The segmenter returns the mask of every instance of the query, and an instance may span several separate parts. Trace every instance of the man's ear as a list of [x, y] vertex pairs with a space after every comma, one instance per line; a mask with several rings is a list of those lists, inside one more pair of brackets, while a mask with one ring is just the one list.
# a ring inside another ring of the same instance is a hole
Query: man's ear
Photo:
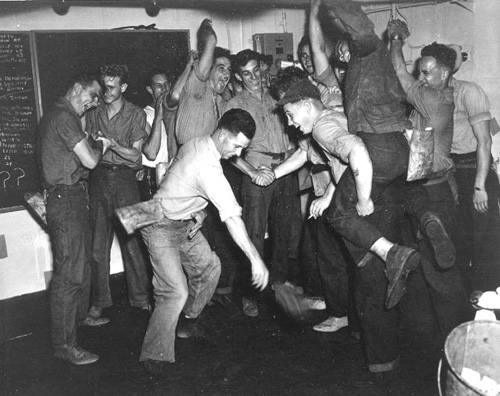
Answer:
[[146, 90], [151, 96], [153, 96], [153, 92], [151, 87], [149, 85], [148, 87], [147, 85]]
[[82, 85], [79, 83], [75, 83], [73, 87], [73, 89], [74, 93], [78, 95], [79, 94], [80, 94], [83, 89]]
[[218, 137], [219, 142], [221, 142], [225, 139], [227, 138], [228, 133], [225, 129], [221, 129], [219, 132]]
[[128, 87], [128, 84], [126, 83], [122, 84], [121, 83], [121, 88], [120, 88], [122, 93], [124, 93]]
[[242, 82], [242, 79], [240, 75], [238, 74], [240, 73], [235, 72], [237, 73], [234, 73], [235, 76], [238, 81]]
[[441, 73], [443, 81], [447, 80], [450, 76], [451, 71], [447, 69], [443, 68], [442, 73]]

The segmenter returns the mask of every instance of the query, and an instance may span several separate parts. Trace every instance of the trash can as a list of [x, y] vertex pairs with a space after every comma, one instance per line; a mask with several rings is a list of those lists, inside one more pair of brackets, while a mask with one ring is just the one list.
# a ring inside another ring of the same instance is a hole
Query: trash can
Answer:
[[[446, 362], [444, 366], [446, 371], [446, 380], [444, 392], [444, 396], [483, 396], [488, 395], [479, 389], [470, 384], [463, 378], [461, 374], [464, 367], [468, 368], [480, 373], [481, 377], [486, 376], [500, 384], [500, 321], [489, 321], [477, 320], [461, 324], [451, 331], [446, 340], [444, 349]], [[442, 373], [438, 372], [438, 379], [440, 379]], [[439, 389], [441, 395], [443, 389]]]

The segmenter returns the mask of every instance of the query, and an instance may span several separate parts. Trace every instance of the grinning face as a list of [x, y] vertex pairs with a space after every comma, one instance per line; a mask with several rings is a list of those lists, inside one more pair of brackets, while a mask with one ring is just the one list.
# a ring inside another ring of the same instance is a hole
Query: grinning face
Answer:
[[146, 88], [155, 101], [162, 95], [169, 92], [171, 88], [171, 86], [165, 74], [159, 74], [153, 76], [151, 80], [151, 85]]
[[103, 94], [103, 99], [106, 104], [111, 104], [121, 99], [123, 94], [126, 90], [128, 85], [126, 83], [122, 85], [120, 77], [110, 76], [104, 76], [103, 83], [105, 90]]
[[220, 137], [221, 135], [221, 145], [220, 154], [223, 159], [228, 159], [235, 156], [240, 156], [243, 149], [249, 146], [250, 140], [244, 134], [240, 132], [236, 136], [228, 131], [222, 131]]
[[258, 60], [251, 59], [246, 65], [240, 66], [237, 74], [237, 78], [241, 81], [243, 86], [247, 91], [260, 93], [262, 88], [262, 82], [260, 72], [260, 64]]
[[80, 84], [76, 84], [75, 88], [78, 92], [76, 100], [74, 104], [75, 110], [80, 117], [87, 111], [94, 107], [96, 107], [101, 93], [101, 88], [97, 81], [94, 80], [92, 84], [85, 88], [83, 88]]
[[231, 63], [229, 59], [225, 57], [220, 57], [215, 60], [210, 72], [210, 80], [212, 87], [217, 94], [222, 94], [226, 87], [230, 79], [231, 75]]
[[314, 68], [312, 60], [312, 57], [309, 45], [304, 45], [301, 50], [300, 56], [300, 60], [301, 64], [306, 72], [311, 75], [312, 74], [314, 74]]
[[434, 57], [429, 56], [425, 56], [420, 59], [418, 67], [419, 73], [419, 81], [424, 85], [434, 89], [439, 89], [444, 87], [446, 79], [449, 74], [446, 69], [438, 66]]
[[311, 113], [311, 104], [306, 100], [300, 100], [300, 101], [284, 104], [284, 111], [288, 121], [288, 125], [294, 126], [300, 130], [303, 134], [311, 134], [313, 127], [313, 121], [314, 121], [310, 115]]

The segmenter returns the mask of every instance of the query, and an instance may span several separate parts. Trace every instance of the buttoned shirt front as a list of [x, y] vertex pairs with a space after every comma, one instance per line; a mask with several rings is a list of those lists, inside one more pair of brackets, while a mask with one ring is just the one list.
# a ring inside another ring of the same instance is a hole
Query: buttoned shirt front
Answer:
[[40, 153], [42, 177], [43, 184], [45, 188], [49, 188], [59, 185], [72, 185], [88, 177], [88, 171], [82, 164], [73, 150], [77, 144], [86, 138], [80, 118], [69, 101], [62, 96], [56, 101], [52, 110], [43, 117], [41, 125], [40, 148]]
[[[106, 136], [112, 138], [124, 147], [131, 148], [135, 142], [146, 139], [148, 136], [145, 129], [146, 125], [146, 116], [143, 109], [125, 100], [122, 107], [111, 119], [108, 119], [106, 104], [102, 103], [94, 110], [88, 112], [86, 118], [87, 132], [94, 134], [100, 131]], [[134, 163], [122, 157], [118, 154], [111, 150], [107, 150], [101, 161], [103, 164], [124, 165], [136, 170], [142, 167], [142, 158], [140, 155], [138, 160]]]
[[285, 131], [284, 124], [284, 120], [277, 108], [275, 99], [270, 94], [268, 90], [262, 90], [262, 100], [245, 89], [243, 92], [229, 100], [224, 108], [224, 111], [234, 108], [240, 108], [249, 112], [255, 121], [256, 125], [256, 130], [255, 135], [246, 151], [254, 151], [270, 153], [285, 153], [289, 148], [289, 138]]

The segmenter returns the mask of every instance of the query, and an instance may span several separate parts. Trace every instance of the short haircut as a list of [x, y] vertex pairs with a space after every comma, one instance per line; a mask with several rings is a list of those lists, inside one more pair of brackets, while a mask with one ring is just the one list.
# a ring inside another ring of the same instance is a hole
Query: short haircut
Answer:
[[129, 80], [129, 73], [127, 65], [121, 65], [113, 64], [111, 65], [107, 65], [100, 67], [99, 72], [101, 82], [103, 82], [105, 76], [112, 77], [119, 77], [121, 84], [126, 84]]
[[169, 83], [171, 83], [169, 76], [166, 71], [159, 68], [155, 68], [153, 69], [152, 69], [148, 72], [146, 77], [144, 81], [145, 86], [150, 86], [152, 85], [153, 77], [159, 75], [165, 75], [166, 78]]
[[214, 57], [213, 59], [215, 63], [216, 59], [221, 58], [223, 57], [228, 59], [231, 60], [231, 54], [229, 50], [225, 48], [219, 47], [215, 47], [214, 52]]
[[308, 74], [300, 68], [296, 67], [287, 67], [287, 68], [279, 70], [276, 78], [270, 88], [270, 93], [276, 100], [280, 100], [288, 90], [291, 86], [300, 81], [308, 78]]
[[248, 64], [251, 60], [255, 60], [260, 65], [261, 54], [255, 51], [248, 49], [246, 49], [239, 52], [235, 55], [233, 57], [232, 62], [232, 66], [234, 71], [239, 72], [239, 68], [244, 66]]
[[228, 110], [220, 119], [218, 123], [218, 129], [223, 129], [228, 131], [235, 136], [241, 133], [251, 140], [255, 136], [256, 125], [254, 120], [252, 116], [246, 111], [242, 109], [238, 108], [233, 108], [235, 109]]
[[66, 88], [66, 92], [70, 90], [77, 83], [81, 85], [84, 89], [89, 87], [90, 86], [94, 83], [94, 81], [98, 82], [98, 78], [96, 74], [91, 72], [83, 71], [72, 75], [67, 81]]
[[421, 56], [423, 57], [427, 56], [432, 57], [435, 59], [438, 66], [447, 68], [452, 72], [454, 71], [457, 54], [454, 50], [446, 45], [442, 44], [438, 44], [437, 42], [433, 42], [433, 43], [424, 47], [421, 51]]
[[298, 49], [299, 57], [302, 52], [302, 51], [305, 46], [309, 46], [309, 48], [311, 48], [311, 44], [309, 36], [305, 35], [306, 36], [303, 36], [298, 45]]

